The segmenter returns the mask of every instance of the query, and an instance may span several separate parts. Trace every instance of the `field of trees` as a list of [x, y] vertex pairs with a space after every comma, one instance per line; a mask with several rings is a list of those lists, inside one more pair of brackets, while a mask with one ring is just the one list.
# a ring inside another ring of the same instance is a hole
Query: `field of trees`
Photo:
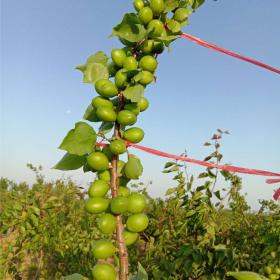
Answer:
[[[245, 198], [240, 192], [242, 181], [237, 175], [222, 172], [217, 175], [208, 169], [195, 179], [187, 173], [184, 167], [170, 161], [163, 170], [174, 175], [174, 188], [167, 191], [165, 198], [154, 199], [149, 196], [143, 184], [130, 186], [146, 196], [149, 202], [146, 212], [150, 219], [149, 227], [141, 235], [138, 241], [129, 247], [130, 270], [133, 275], [138, 274], [137, 279], [146, 279], [146, 272], [150, 279], [224, 279], [227, 271], [254, 271], [273, 279], [279, 279], [280, 233], [280, 205], [272, 201], [260, 201], [260, 209], [256, 212], [250, 210]], [[0, 180], [0, 192], [1, 202], [0, 207], [1, 251], [0, 260], [1, 266], [0, 279], [61, 279], [65, 276], [78, 273], [92, 280], [91, 269], [96, 262], [92, 253], [94, 241], [103, 237], [97, 227], [98, 215], [88, 214], [84, 209], [85, 190], [70, 180], [45, 181], [40, 168], [28, 165], [36, 174], [36, 182], [30, 186], [24, 182], [17, 184], [5, 178]], [[225, 180], [223, 184], [227, 191], [220, 193], [215, 186], [216, 176], [223, 176]]]

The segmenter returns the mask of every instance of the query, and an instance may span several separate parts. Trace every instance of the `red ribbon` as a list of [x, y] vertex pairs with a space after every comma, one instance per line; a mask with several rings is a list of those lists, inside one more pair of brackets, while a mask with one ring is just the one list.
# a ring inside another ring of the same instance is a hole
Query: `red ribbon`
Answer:
[[274, 193], [273, 197], [276, 201], [277, 200], [280, 198], [280, 188]]
[[214, 44], [208, 42], [201, 39], [185, 33], [182, 33], [181, 36], [204, 47], [223, 53], [228, 55], [242, 60], [258, 66], [266, 69], [275, 73], [280, 74], [280, 70], [268, 65], [256, 60], [251, 59], [234, 52], [231, 51], [220, 47]]
[[280, 179], [267, 179], [266, 182], [268, 184], [280, 183]]
[[[164, 152], [150, 148], [142, 146], [128, 142], [126, 142], [127, 146], [130, 146], [143, 151], [159, 156], [173, 159], [187, 162], [203, 166], [210, 168], [215, 168], [223, 170], [230, 172], [234, 172], [241, 173], [256, 175], [265, 176], [275, 176], [280, 177], [280, 174], [268, 171], [253, 169], [246, 168], [229, 165], [219, 165], [200, 160], [192, 159], [188, 157], [180, 156]], [[104, 146], [108, 145], [108, 144], [97, 142], [96, 145], [99, 146]]]
[[[275, 176], [280, 177], [280, 174], [268, 171], [253, 169], [246, 168], [229, 165], [219, 165], [211, 163], [204, 161], [188, 158], [189, 157], [179, 156], [150, 148], [142, 146], [126, 141], [126, 145], [129, 146], [133, 147], [140, 150], [159, 156], [173, 159], [187, 162], [203, 166], [210, 168], [216, 168], [222, 170], [224, 170], [230, 172], [242, 173], [247, 174], [265, 176]], [[266, 183], [271, 184], [280, 182], [280, 179], [268, 179], [267, 178]], [[280, 196], [280, 188], [274, 193], [273, 198], [276, 200], [278, 200]], [[96, 146], [98, 146], [103, 147], [108, 145], [108, 144], [100, 142], [96, 142]]]

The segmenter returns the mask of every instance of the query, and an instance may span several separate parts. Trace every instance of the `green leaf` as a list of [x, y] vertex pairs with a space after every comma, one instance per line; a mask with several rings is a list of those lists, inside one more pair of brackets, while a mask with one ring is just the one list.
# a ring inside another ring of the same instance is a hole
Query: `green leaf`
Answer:
[[202, 5], [205, 1], [206, 0], [194, 0], [192, 6], [193, 9], [196, 9]]
[[107, 66], [108, 58], [107, 56], [104, 52], [100, 51], [99, 51], [94, 54], [88, 57], [86, 64], [95, 63], [99, 63], [105, 66]]
[[117, 36], [121, 38], [130, 42], [134, 43], [138, 42], [142, 40], [147, 36], [147, 32], [143, 25], [140, 22], [136, 14], [132, 13], [128, 13], [124, 15], [122, 22], [113, 28], [112, 36]]
[[148, 275], [147, 273], [140, 263], [138, 263], [138, 272], [136, 276], [133, 276], [129, 279], [132, 280], [148, 280]]
[[84, 73], [86, 69], [86, 64], [84, 64], [82, 65], [76, 66], [75, 69], [79, 70]]
[[165, 195], [167, 196], [168, 195], [174, 194], [172, 193], [176, 192], [177, 188], [170, 188], [166, 191]]
[[81, 156], [91, 152], [95, 144], [97, 136], [94, 130], [91, 126], [86, 123], [82, 122], [79, 122], [75, 124], [75, 128], [70, 130], [64, 139], [59, 147], [61, 149], [65, 150], [71, 154], [77, 155]]
[[108, 78], [108, 74], [107, 76], [108, 71], [107, 66], [108, 58], [106, 54], [100, 51], [98, 51], [98, 52], [88, 57], [88, 58], [85, 64], [77, 66], [75, 69], [79, 70], [84, 73], [84, 76], [83, 81], [86, 83], [95, 83], [96, 80], [104, 78]]
[[217, 244], [219, 245], [215, 245], [214, 248], [216, 251], [223, 251], [227, 249], [226, 246], [227, 245], [221, 244]]
[[133, 81], [137, 83], [138, 82], [142, 79], [143, 75], [143, 72], [138, 72], [132, 79]]
[[63, 277], [63, 280], [85, 280], [89, 278], [84, 277], [84, 276], [77, 273]]
[[190, 210], [186, 212], [186, 217], [190, 217], [194, 215], [196, 212], [195, 210]]
[[215, 191], [214, 193], [216, 197], [220, 200], [221, 200], [221, 197], [219, 189], [218, 191]]
[[114, 125], [114, 123], [112, 122], [102, 122], [101, 126], [99, 128], [99, 133], [104, 134], [109, 133], [112, 129]]
[[92, 122], [97, 120], [96, 112], [93, 106], [90, 104], [87, 108], [83, 116], [83, 119], [90, 121], [92, 121]]
[[172, 166], [176, 164], [175, 162], [167, 162], [164, 167], [165, 168], [171, 167]]
[[212, 169], [207, 168], [207, 171], [210, 178], [213, 178], [211, 179], [218, 177], [210, 170]]
[[229, 179], [231, 177], [231, 173], [227, 171], [223, 170], [219, 172], [221, 173], [221, 174], [225, 179]]
[[125, 89], [123, 93], [124, 97], [132, 102], [139, 102], [143, 96], [144, 94], [144, 87], [141, 85], [137, 84], [137, 85], [130, 87], [126, 89]]
[[78, 169], [83, 166], [86, 162], [86, 156], [79, 156], [66, 153], [63, 157], [53, 168], [56, 169], [65, 171], [70, 170], [74, 170]]
[[202, 172], [204, 173], [200, 173], [198, 177], [199, 178], [205, 178], [209, 176], [207, 172]]
[[207, 146], [211, 146], [211, 143], [207, 142], [206, 142], [202, 145]]
[[166, 46], [169, 46], [170, 43], [177, 39], [181, 37], [180, 35], [165, 35], [157, 38], [158, 41], [162, 41]]
[[83, 81], [85, 83], [90, 83], [94, 85], [96, 81], [100, 80], [101, 79], [108, 79], [109, 77], [109, 72], [107, 67], [100, 63], [88, 63], [86, 69], [84, 72], [84, 76]]

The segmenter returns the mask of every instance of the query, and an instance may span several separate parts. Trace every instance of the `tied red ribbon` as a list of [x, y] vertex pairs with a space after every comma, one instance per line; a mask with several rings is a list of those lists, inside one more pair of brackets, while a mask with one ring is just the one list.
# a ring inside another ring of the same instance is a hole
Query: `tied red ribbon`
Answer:
[[[280, 174], [268, 171], [253, 169], [246, 168], [229, 165], [219, 165], [200, 160], [189, 158], [190, 157], [180, 156], [164, 152], [154, 149], [142, 146], [126, 141], [127, 146], [130, 146], [143, 151], [159, 156], [173, 159], [187, 162], [203, 166], [210, 168], [215, 168], [226, 171], [231, 172], [241, 173], [254, 175], [267, 176], [271, 176], [280, 177]], [[278, 182], [280, 182], [280, 179], [268, 179], [266, 182], [270, 184]], [[97, 146], [101, 146], [103, 147], [109, 145], [101, 142], [97, 142], [96, 144]]]
[[[280, 177], [280, 174], [268, 171], [253, 169], [246, 168], [229, 165], [219, 165], [200, 160], [198, 160], [183, 156], [180, 156], [164, 152], [154, 149], [146, 147], [126, 141], [126, 145], [127, 145], [146, 152], [152, 154], [159, 156], [173, 159], [187, 162], [203, 166], [210, 168], [215, 168], [226, 171], [231, 172], [241, 173], [253, 175], [267, 176], [271, 176]], [[271, 184], [277, 183], [280, 182], [280, 179], [268, 179], [267, 178], [266, 183]], [[273, 197], [276, 201], [280, 198], [280, 188], [274, 193]], [[98, 146], [103, 147], [108, 145], [108, 144], [100, 142], [96, 142], [96, 146]]]
[[268, 65], [256, 60], [251, 59], [234, 52], [231, 51], [220, 47], [214, 44], [208, 42], [201, 39], [185, 33], [182, 33], [181, 36], [204, 47], [223, 53], [228, 55], [242, 60], [258, 66], [266, 69], [275, 73], [280, 74], [280, 70]]
[[[226, 171], [231, 172], [243, 173], [247, 174], [265, 176], [275, 176], [280, 177], [280, 174], [268, 171], [253, 169], [246, 168], [229, 165], [219, 165], [200, 160], [189, 158], [190, 157], [180, 156], [164, 152], [154, 149], [138, 145], [133, 143], [127, 142], [126, 141], [127, 146], [130, 146], [143, 151], [159, 156], [173, 159], [187, 162], [192, 163], [210, 168], [215, 168]], [[108, 144], [97, 142], [96, 145], [99, 146], [107, 146]]]

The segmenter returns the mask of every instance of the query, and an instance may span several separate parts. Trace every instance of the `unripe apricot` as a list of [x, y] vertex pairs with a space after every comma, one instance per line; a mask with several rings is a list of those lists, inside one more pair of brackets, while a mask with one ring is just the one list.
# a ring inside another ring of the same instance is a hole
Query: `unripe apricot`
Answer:
[[118, 67], [122, 67], [126, 58], [126, 54], [124, 50], [120, 49], [113, 49], [111, 53], [111, 57], [113, 61]]
[[152, 56], [148, 55], [145, 56], [140, 59], [139, 65], [141, 69], [142, 67], [142, 69], [150, 72], [154, 72], [155, 71], [157, 67], [157, 63], [156, 59]]
[[140, 21], [141, 21], [141, 23], [145, 25], [149, 23], [153, 18], [153, 12], [151, 8], [149, 7], [145, 7], [143, 8], [139, 11], [139, 12], [138, 16]]
[[164, 25], [163, 24], [160, 20], [154, 19], [155, 20], [151, 20], [148, 25], [148, 30], [151, 30], [151, 34], [150, 35], [152, 38], [161, 36], [162, 33], [164, 29]]

